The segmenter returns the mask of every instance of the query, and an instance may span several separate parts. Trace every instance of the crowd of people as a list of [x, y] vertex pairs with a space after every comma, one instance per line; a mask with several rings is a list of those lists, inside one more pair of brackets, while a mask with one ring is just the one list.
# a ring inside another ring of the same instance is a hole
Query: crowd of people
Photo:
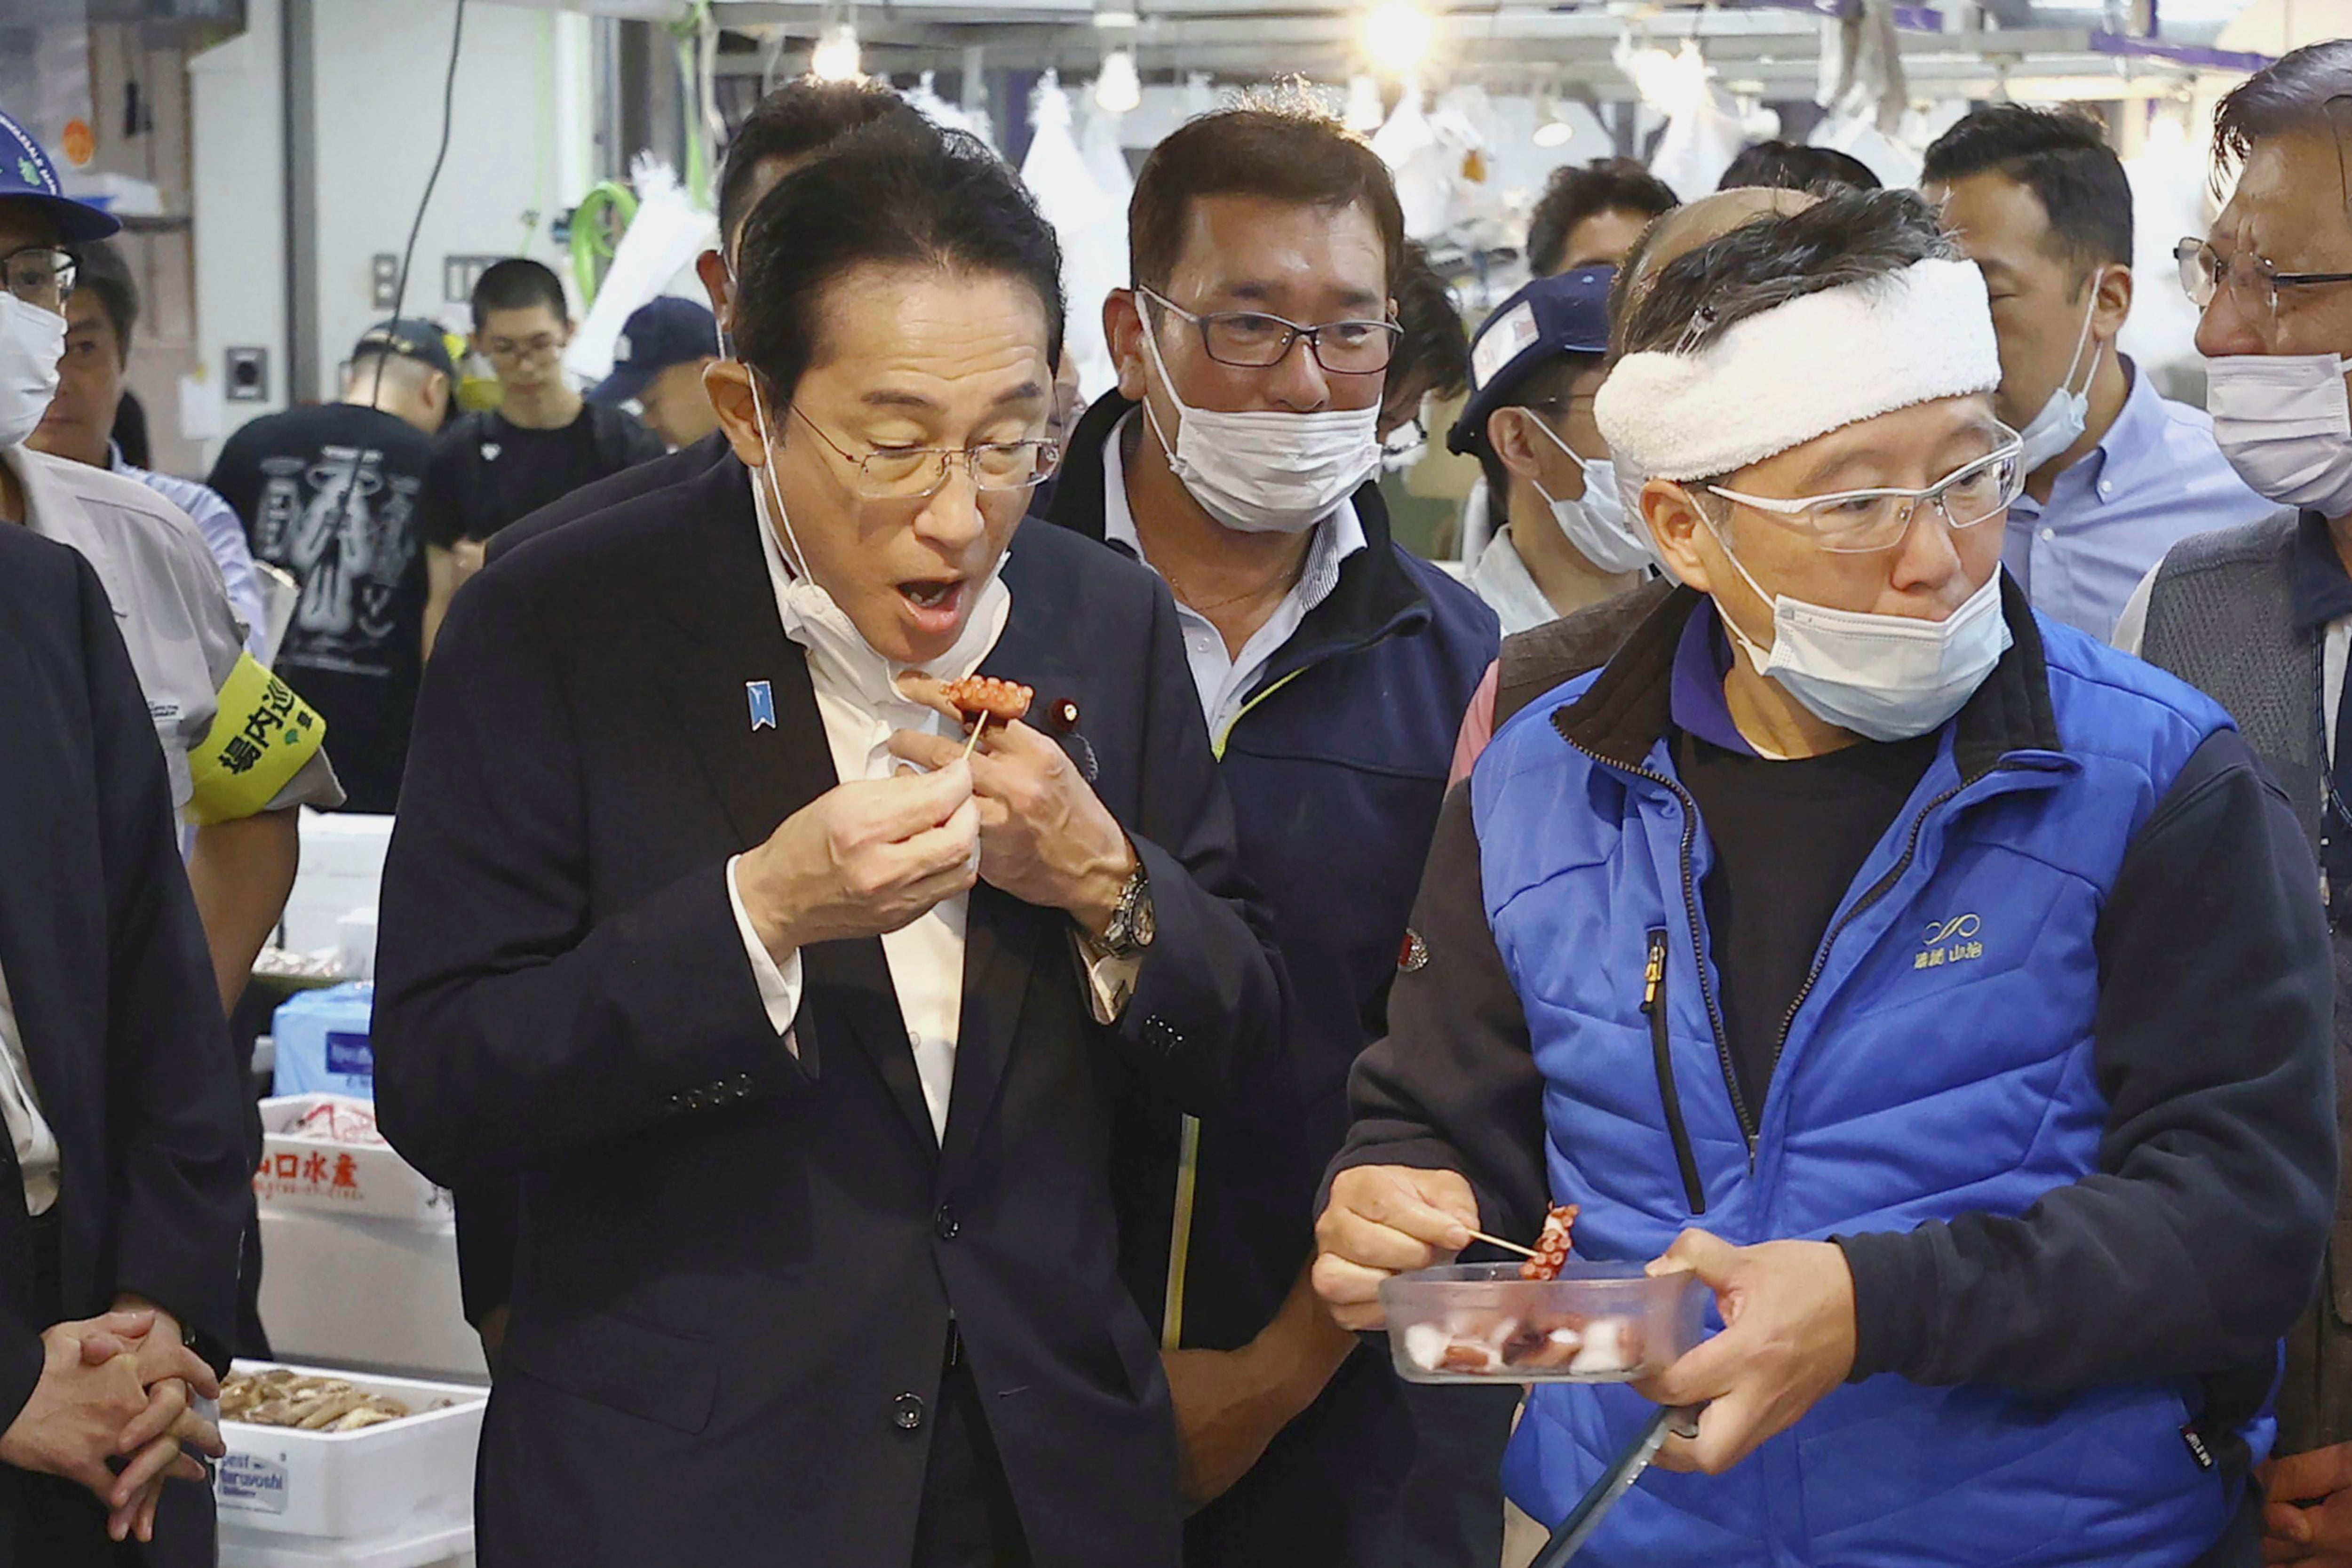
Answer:
[[[663, 299], [629, 319], [610, 379], [583, 395], [560, 368], [573, 327], [555, 274], [519, 258], [483, 272], [470, 322], [493, 406], [434, 324], [395, 318], [354, 345], [337, 400], [247, 424], [200, 485], [128, 465], [114, 437], [140, 303], [104, 215], [68, 198], [33, 141], [0, 174], [1, 702], [16, 744], [0, 776], [0, 1109], [26, 1203], [0, 1210], [0, 1563], [204, 1560], [218, 1376], [252, 1349], [251, 1100], [226, 1020], [292, 884], [298, 806], [391, 811], [373, 1032], [383, 1132], [457, 1202], [464, 1301], [492, 1369], [475, 1507], [481, 1562], [1349, 1568], [1524, 1563], [1664, 1405], [1695, 1413], [1582, 1551], [1594, 1563], [2352, 1563], [2352, 1174], [2340, 1163], [2352, 837], [2336, 762], [2352, 605], [2352, 183], [2336, 106], [2352, 96], [2352, 41], [2288, 54], [2222, 100], [2213, 151], [2227, 205], [2176, 251], [2210, 374], [2206, 408], [2169, 400], [2116, 343], [2134, 300], [2132, 191], [2095, 122], [2007, 104], [1974, 110], [1929, 147], [1916, 193], [1823, 149], [1767, 143], [1687, 205], [1634, 164], [1564, 169], [1534, 214], [1528, 283], [1466, 334], [1370, 145], [1301, 100], [1258, 97], [1177, 128], [1136, 175], [1127, 288], [1066, 300], [1054, 233], [1005, 163], [877, 84], [795, 82], [760, 103], [730, 142], [702, 304]], [[1401, 1380], [1381, 1337], [1386, 1281], [1536, 1236], [1566, 1204], [1579, 1258], [1689, 1272], [1714, 1298], [1708, 1337], [1634, 1384], [1451, 1387]], [[1460, 576], [1396, 542], [1378, 479], [1456, 389], [1446, 447], [1478, 462]], [[1067, 310], [1100, 310], [1118, 388], [1076, 410], [1063, 346]], [[958, 693], [982, 676], [1018, 694], [1002, 718]]]

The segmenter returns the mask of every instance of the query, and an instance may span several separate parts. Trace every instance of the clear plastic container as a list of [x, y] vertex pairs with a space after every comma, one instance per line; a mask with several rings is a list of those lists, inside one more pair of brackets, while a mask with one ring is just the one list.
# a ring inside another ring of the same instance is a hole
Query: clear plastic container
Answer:
[[1556, 1280], [1523, 1280], [1516, 1262], [1448, 1266], [1402, 1275], [1383, 1282], [1381, 1291], [1395, 1371], [1406, 1381], [1431, 1384], [1626, 1383], [1660, 1372], [1701, 1340], [1709, 1292], [1687, 1271], [1648, 1278], [1639, 1263], [1598, 1263], [1570, 1258]]

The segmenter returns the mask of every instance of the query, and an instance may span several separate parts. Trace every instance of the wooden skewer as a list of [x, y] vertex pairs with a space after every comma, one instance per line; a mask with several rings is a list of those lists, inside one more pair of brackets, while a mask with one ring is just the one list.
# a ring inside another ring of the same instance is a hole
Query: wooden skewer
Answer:
[[1536, 1250], [1505, 1239], [1473, 1229], [1469, 1233], [1473, 1238], [1529, 1258], [1537, 1258], [1539, 1255]]
[[963, 758], [968, 761], [975, 750], [991, 714], [982, 710], [962, 753]]

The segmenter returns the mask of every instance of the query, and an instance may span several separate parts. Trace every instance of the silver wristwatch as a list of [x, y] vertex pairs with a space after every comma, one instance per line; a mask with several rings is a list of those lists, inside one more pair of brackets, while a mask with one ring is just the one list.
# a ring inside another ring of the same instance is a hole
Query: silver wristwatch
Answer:
[[1139, 857], [1120, 893], [1105, 931], [1089, 940], [1092, 946], [1105, 957], [1122, 958], [1136, 955], [1150, 945], [1156, 933], [1156, 921], [1145, 868]]

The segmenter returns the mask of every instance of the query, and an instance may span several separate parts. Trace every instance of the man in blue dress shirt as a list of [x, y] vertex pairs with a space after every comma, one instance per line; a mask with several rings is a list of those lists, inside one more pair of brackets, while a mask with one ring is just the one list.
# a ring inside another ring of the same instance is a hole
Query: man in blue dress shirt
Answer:
[[2240, 479], [2220, 453], [2205, 412], [2165, 399], [2115, 343], [2132, 305], [2132, 197], [2123, 167], [2095, 123], [2078, 115], [1994, 104], [1962, 118], [1927, 150], [1922, 185], [1963, 250], [1986, 274], [2004, 376], [1995, 400], [2000, 418], [2023, 434], [2030, 479], [2008, 516], [2004, 563], [2039, 611], [2105, 640], [2135, 586], [2173, 544], [2187, 537], [2252, 521], [2275, 510]]

